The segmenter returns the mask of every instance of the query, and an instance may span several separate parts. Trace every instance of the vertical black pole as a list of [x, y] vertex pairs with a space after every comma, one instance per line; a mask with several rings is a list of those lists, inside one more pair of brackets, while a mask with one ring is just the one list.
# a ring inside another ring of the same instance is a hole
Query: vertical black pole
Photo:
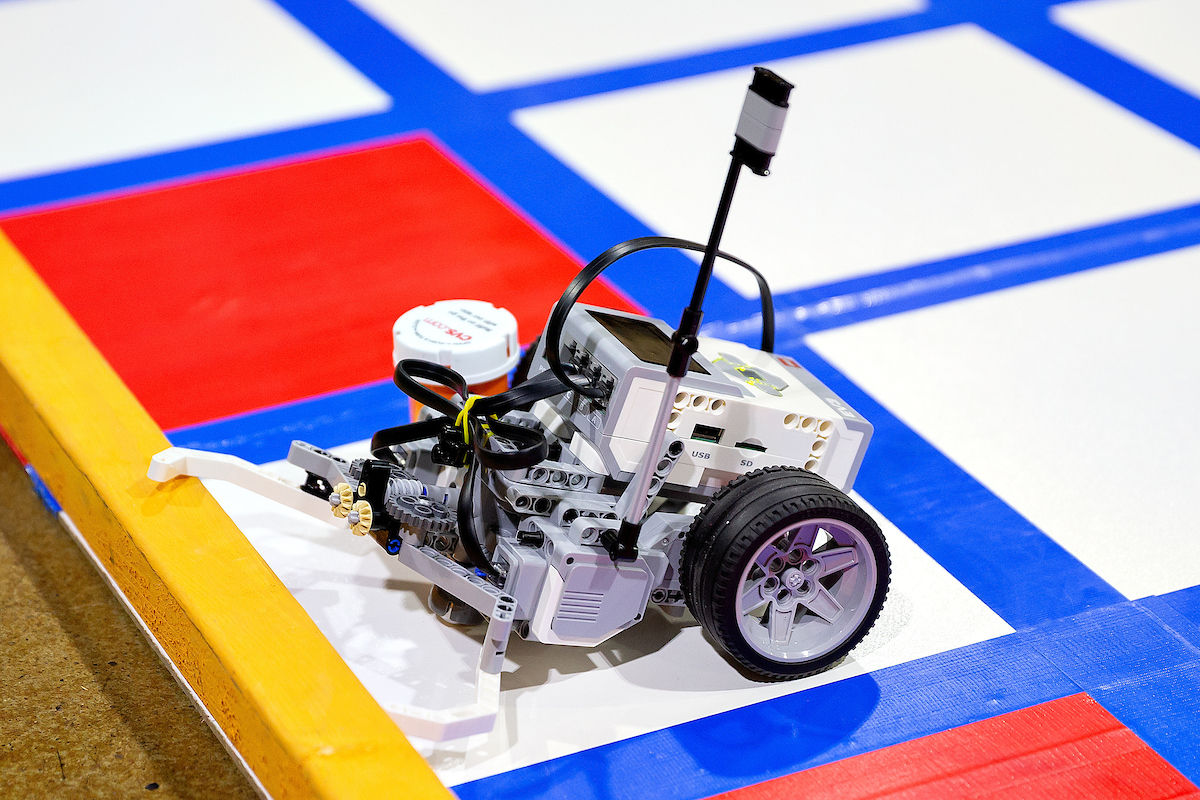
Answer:
[[658, 462], [675, 393], [682, 378], [686, 376], [691, 359], [698, 349], [698, 334], [703, 313], [703, 302], [712, 273], [742, 165], [747, 166], [758, 175], [766, 175], [778, 141], [792, 85], [768, 70], [757, 66], [738, 125], [730, 166], [690, 303], [682, 312], [680, 323], [672, 337], [672, 347], [667, 366], [669, 376], [646, 449], [627, 491], [632, 499], [616, 532], [605, 531], [601, 539], [613, 560], [628, 560], [637, 558], [637, 543], [646, 506], [644, 499], [652, 476], [651, 466]]
[[742, 165], [741, 161], [735, 156], [732, 160], [721, 197], [711, 233], [703, 257], [693, 295], [690, 304], [690, 308], [701, 311], [707, 287], [714, 265]]
[[698, 333], [703, 314], [703, 302], [713, 269], [743, 162], [734, 153], [729, 169], [708, 243], [705, 250], [690, 303], [682, 312], [680, 322], [672, 338], [673, 346], [667, 369], [670, 375], [681, 379], [686, 374], [688, 362], [698, 347]]

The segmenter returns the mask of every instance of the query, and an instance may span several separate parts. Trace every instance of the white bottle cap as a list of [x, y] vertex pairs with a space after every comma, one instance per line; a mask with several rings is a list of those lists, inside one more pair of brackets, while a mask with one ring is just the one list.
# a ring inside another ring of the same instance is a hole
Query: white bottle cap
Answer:
[[444, 300], [431, 305], [413, 308], [399, 317], [393, 328], [393, 365], [404, 359], [416, 358], [446, 366], [460, 373], [470, 386], [503, 377], [516, 366], [520, 357], [517, 321], [509, 311], [479, 300]]

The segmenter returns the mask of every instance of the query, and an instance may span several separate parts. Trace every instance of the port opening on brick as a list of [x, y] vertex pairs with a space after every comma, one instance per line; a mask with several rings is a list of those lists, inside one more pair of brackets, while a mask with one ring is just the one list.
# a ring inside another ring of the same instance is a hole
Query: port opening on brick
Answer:
[[724, 428], [713, 427], [700, 424], [696, 424], [691, 435], [691, 439], [713, 443], [719, 443], [724, 432]]

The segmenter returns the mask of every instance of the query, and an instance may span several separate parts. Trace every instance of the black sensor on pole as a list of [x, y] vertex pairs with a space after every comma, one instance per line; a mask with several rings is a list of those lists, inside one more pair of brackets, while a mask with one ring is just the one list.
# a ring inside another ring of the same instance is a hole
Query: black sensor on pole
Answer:
[[793, 85], [766, 68], [756, 66], [736, 130], [731, 162], [708, 242], [702, 260], [690, 303], [682, 312], [680, 322], [672, 338], [672, 348], [667, 367], [669, 377], [651, 436], [631, 486], [633, 500], [625, 510], [619, 530], [604, 537], [604, 544], [614, 560], [630, 560], [637, 558], [637, 540], [648, 503], [645, 499], [655, 465], [662, 453], [668, 419], [680, 381], [687, 373], [689, 361], [698, 349], [698, 335], [703, 313], [702, 308], [742, 165], [761, 176], [769, 175], [769, 165], [778, 145]]
[[736, 131], [730, 167], [689, 306], [684, 311], [674, 338], [676, 351], [687, 350], [686, 354], [673, 352], [668, 372], [681, 379], [686, 373], [688, 360], [697, 348], [696, 338], [702, 316], [702, 307], [742, 165], [746, 166], [760, 176], [768, 176], [770, 162], [776, 151], [788, 105], [788, 98], [794, 86], [766, 68], [754, 67], [755, 75], [749, 88]]

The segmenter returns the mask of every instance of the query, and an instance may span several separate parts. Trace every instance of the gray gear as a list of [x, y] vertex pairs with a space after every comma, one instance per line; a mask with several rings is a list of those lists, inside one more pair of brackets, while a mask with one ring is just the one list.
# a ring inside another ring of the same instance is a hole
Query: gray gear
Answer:
[[456, 514], [441, 503], [426, 498], [409, 495], [394, 495], [389, 492], [384, 501], [385, 511], [403, 525], [418, 529], [438, 533], [445, 532], [455, 529], [457, 523]]

